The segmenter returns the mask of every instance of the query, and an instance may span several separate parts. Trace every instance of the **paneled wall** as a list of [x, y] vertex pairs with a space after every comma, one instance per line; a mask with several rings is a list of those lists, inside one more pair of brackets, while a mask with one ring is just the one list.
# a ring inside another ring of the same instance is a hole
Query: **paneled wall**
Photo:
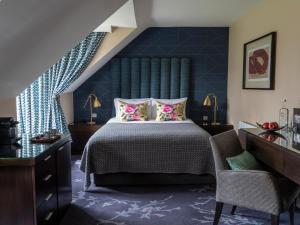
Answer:
[[[116, 57], [188, 57], [191, 61], [191, 72], [189, 96], [190, 102], [190, 108], [189, 117], [195, 120], [201, 120], [204, 115], [212, 116], [212, 114], [209, 109], [203, 107], [202, 103], [206, 95], [211, 92], [215, 92], [219, 99], [219, 109], [218, 116], [219, 120], [224, 122], [226, 120], [227, 104], [227, 77], [228, 55], [228, 41], [229, 29], [224, 27], [220, 28], [200, 28], [194, 27], [192, 28], [150, 28], [146, 30], [121, 51]], [[87, 121], [89, 113], [88, 108], [83, 108], [84, 102], [89, 93], [95, 93], [100, 99], [102, 103], [102, 107], [94, 111], [98, 114], [97, 122], [102, 122], [106, 121], [112, 116], [113, 108], [112, 86], [111, 65], [110, 61], [74, 92], [74, 122]]]
[[172, 99], [176, 99], [189, 96], [190, 61], [188, 58], [145, 58], [147, 57], [139, 58], [126, 58], [114, 58], [111, 64], [112, 81], [113, 85], [112, 87], [113, 97], [118, 98], [132, 99], [141, 98]]

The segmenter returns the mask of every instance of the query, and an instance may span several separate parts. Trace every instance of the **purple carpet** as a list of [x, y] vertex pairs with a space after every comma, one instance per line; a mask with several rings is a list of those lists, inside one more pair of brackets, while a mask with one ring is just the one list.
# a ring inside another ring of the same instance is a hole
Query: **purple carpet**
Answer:
[[[63, 220], [61, 225], [101, 225], [103, 224], [112, 225], [187, 225], [212, 224], [214, 214], [215, 200], [215, 187], [211, 185], [200, 186], [186, 185], [160, 186], [120, 187], [107, 188], [91, 187], [87, 193], [83, 191], [84, 174], [79, 169], [79, 163], [78, 159], [74, 158], [73, 163], [73, 201], [71, 206]], [[236, 215], [230, 215], [231, 206], [225, 206], [219, 225], [257, 225], [270, 224], [270, 216], [266, 214], [242, 208], [237, 209]], [[281, 216], [281, 224], [289, 225], [288, 214], [286, 213]], [[299, 210], [296, 214], [295, 224], [300, 224], [300, 213]]]

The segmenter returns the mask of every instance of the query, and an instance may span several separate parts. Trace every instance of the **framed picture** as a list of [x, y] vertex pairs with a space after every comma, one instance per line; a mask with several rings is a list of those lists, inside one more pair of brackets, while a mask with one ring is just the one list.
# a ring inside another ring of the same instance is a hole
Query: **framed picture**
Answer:
[[275, 80], [275, 71], [276, 49], [276, 39], [277, 33], [273, 32], [254, 40], [244, 44], [244, 57], [243, 80], [243, 89], [255, 89], [274, 90]]

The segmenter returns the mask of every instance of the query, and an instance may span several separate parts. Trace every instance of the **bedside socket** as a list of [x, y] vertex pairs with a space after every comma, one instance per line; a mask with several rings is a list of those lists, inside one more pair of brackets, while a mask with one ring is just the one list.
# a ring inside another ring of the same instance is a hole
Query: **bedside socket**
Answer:
[[92, 118], [97, 118], [97, 113], [92, 113]]
[[203, 116], [203, 125], [208, 125], [208, 116]]

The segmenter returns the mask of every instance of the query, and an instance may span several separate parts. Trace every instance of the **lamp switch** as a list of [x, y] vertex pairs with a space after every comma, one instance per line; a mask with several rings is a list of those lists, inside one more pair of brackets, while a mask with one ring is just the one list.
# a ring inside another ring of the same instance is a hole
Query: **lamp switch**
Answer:
[[92, 113], [92, 118], [97, 118], [97, 113]]

